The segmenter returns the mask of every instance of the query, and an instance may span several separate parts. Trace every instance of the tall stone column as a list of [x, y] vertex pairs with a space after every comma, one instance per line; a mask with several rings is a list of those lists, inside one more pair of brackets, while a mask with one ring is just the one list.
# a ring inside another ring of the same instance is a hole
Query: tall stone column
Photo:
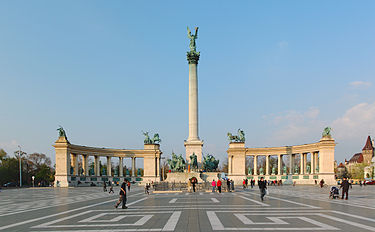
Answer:
[[319, 154], [317, 151], [315, 154], [315, 174], [316, 172], [318, 175], [319, 171], [320, 170], [316, 171], [317, 167], [319, 170]]
[[123, 177], [123, 158], [121, 157], [119, 157], [119, 177]]
[[266, 155], [266, 168], [265, 172], [266, 170], [266, 175], [270, 175], [269, 168], [269, 163], [270, 155]]
[[100, 166], [99, 162], [100, 156], [98, 156], [96, 155], [94, 159], [94, 168], [95, 176], [100, 176]]
[[304, 165], [303, 173], [306, 174], [307, 174], [307, 153], [305, 153], [303, 154], [304, 160], [303, 167]]
[[87, 176], [89, 176], [89, 167], [88, 163], [89, 157], [88, 155], [83, 155], [82, 158], [83, 156], [83, 161], [82, 159], [83, 165], [84, 175]]
[[290, 154], [290, 168], [289, 172], [292, 176], [294, 173], [294, 154]]
[[311, 152], [310, 154], [311, 160], [310, 158], [311, 162], [311, 174], [314, 174], [315, 172], [315, 167], [316, 169], [315, 164], [315, 152]]
[[254, 155], [254, 175], [258, 175], [257, 170], [257, 155]]
[[78, 164], [78, 155], [76, 154], [72, 154], [73, 168], [73, 175], [79, 175]]
[[135, 165], [136, 167], [135, 157], [132, 157], [132, 177], [135, 177], [136, 168]]
[[200, 140], [198, 130], [198, 80], [197, 69], [198, 61], [201, 53], [194, 51], [196, 50], [192, 50], [187, 53], [187, 58], [189, 65], [189, 134], [188, 138], [184, 143], [186, 150], [186, 160], [190, 163], [190, 157], [193, 153], [197, 156], [197, 160], [199, 164], [202, 162], [202, 153], [203, 141]]
[[304, 172], [304, 154], [302, 153], [300, 153], [300, 174], [302, 175]]
[[111, 157], [109, 156], [107, 156], [107, 176], [111, 176], [112, 175], [111, 170]]
[[282, 165], [281, 159], [282, 157], [279, 153], [278, 158], [278, 175], [281, 175], [281, 169], [282, 171], [281, 163]]

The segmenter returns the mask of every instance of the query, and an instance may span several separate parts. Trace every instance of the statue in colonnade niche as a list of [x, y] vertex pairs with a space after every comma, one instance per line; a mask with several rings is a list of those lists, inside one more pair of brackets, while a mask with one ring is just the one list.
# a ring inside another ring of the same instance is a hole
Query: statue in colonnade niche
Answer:
[[248, 175], [252, 175], [252, 169], [249, 165], [248, 171]]
[[107, 174], [107, 172], [105, 166], [102, 170], [102, 176], [106, 176]]
[[262, 167], [259, 169], [260, 175], [264, 175], [264, 172]]
[[316, 169], [316, 173], [319, 173], [319, 166], [317, 166]]
[[74, 171], [74, 169], [71, 165], [70, 170], [70, 174], [73, 175]]
[[295, 174], [298, 174], [299, 173], [299, 169], [297, 165], [296, 164], [294, 170], [295, 168]]
[[210, 172], [214, 171], [218, 168], [219, 160], [216, 160], [214, 157], [214, 156], [208, 154], [206, 157], [203, 157], [203, 168], [206, 172]]
[[138, 169], [137, 174], [137, 176], [141, 176], [141, 169]]
[[243, 130], [239, 129], [238, 130], [238, 135], [232, 135], [232, 134], [228, 132], [227, 135], [229, 141], [232, 142], [245, 142], [245, 134]]
[[331, 132], [332, 128], [330, 127], [325, 127], [323, 131], [322, 136], [323, 137], [331, 138]]
[[118, 173], [118, 168], [115, 168], [114, 173], [115, 176], [119, 176], [118, 175], [119, 171]]
[[93, 176], [95, 175], [94, 171], [94, 167], [91, 167], [89, 171], [90, 175]]
[[283, 174], [286, 175], [287, 173], [287, 167], [285, 165], [283, 168]]
[[129, 169], [126, 169], [126, 176], [130, 176], [130, 172]]
[[275, 175], [275, 167], [272, 167], [272, 175]]
[[191, 167], [196, 169], [198, 168], [197, 155], [196, 156], [194, 152], [190, 157], [190, 161]]
[[311, 170], [310, 165], [307, 165], [306, 170], [308, 174], [309, 174]]

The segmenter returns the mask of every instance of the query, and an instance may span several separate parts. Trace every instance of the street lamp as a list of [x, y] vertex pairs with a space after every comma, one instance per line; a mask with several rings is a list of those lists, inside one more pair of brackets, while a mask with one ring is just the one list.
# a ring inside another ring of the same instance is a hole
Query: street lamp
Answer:
[[19, 169], [20, 183], [20, 187], [22, 187], [22, 174], [21, 159], [21, 149], [20, 145], [18, 145], [19, 149]]

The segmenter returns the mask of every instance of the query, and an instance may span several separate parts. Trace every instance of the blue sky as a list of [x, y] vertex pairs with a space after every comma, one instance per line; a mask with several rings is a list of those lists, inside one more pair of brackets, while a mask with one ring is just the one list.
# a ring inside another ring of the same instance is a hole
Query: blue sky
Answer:
[[246, 146], [253, 147], [293, 145], [317, 142], [325, 125], [333, 126], [333, 135], [337, 142], [336, 159], [341, 161], [362, 149], [368, 134], [375, 136], [375, 8], [374, 1], [250, 1], [184, 1], [1, 1], [0, 6], [0, 147], [12, 154], [19, 143], [27, 153], [42, 152], [54, 159], [53, 143], [57, 138], [57, 128], [59, 124], [65, 128], [71, 143], [90, 146], [124, 148], [140, 148], [144, 145], [142, 131], [158, 132], [163, 140], [161, 149], [168, 157], [172, 151], [184, 154], [183, 140], [188, 136], [188, 68], [186, 57], [189, 42], [186, 36], [186, 26], [199, 26], [197, 49], [202, 53], [198, 68], [200, 137], [205, 141], [204, 151], [224, 160], [228, 144], [226, 133], [242, 128], [246, 134]]

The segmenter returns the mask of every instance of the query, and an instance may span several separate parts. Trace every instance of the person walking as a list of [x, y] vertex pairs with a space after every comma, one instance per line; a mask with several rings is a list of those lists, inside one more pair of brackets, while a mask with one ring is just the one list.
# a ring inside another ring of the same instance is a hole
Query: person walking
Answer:
[[340, 190], [342, 187], [342, 199], [344, 199], [344, 195], [346, 195], [345, 201], [346, 200], [348, 200], [348, 193], [350, 184], [347, 179], [348, 178], [344, 177], [340, 187]]
[[230, 179], [227, 179], [227, 191], [230, 192], [231, 192], [230, 185]]
[[321, 179], [320, 183], [320, 187], [323, 188], [324, 184], [324, 179]]
[[114, 193], [113, 186], [111, 183], [111, 181], [109, 181], [109, 185], [110, 189], [108, 193], [110, 193], [108, 194]]
[[246, 189], [248, 186], [248, 179], [247, 178], [245, 179], [246, 183]]
[[232, 178], [231, 183], [231, 190], [234, 191], [234, 180]]
[[150, 183], [146, 183], [145, 188], [145, 194], [148, 194], [149, 196]]
[[214, 179], [212, 182], [212, 192], [215, 192], [216, 190], [216, 183]]
[[262, 201], [264, 201], [264, 197], [266, 194], [267, 185], [262, 176], [261, 178], [258, 182], [258, 186], [260, 190], [260, 196]]
[[127, 202], [126, 195], [126, 181], [124, 178], [124, 181], [121, 186], [121, 188], [119, 194], [120, 195], [119, 199], [116, 204], [115, 207], [116, 208], [118, 208], [119, 204], [122, 203], [122, 209], [127, 209], [128, 207], [126, 205], [126, 200]]
[[217, 183], [217, 187], [220, 194], [221, 193], [221, 189], [222, 183], [220, 179], [218, 179]]
[[246, 185], [246, 180], [244, 178], [243, 183], [243, 188], [245, 191]]
[[130, 193], [130, 188], [131, 184], [129, 180], [127, 183], [128, 190]]

